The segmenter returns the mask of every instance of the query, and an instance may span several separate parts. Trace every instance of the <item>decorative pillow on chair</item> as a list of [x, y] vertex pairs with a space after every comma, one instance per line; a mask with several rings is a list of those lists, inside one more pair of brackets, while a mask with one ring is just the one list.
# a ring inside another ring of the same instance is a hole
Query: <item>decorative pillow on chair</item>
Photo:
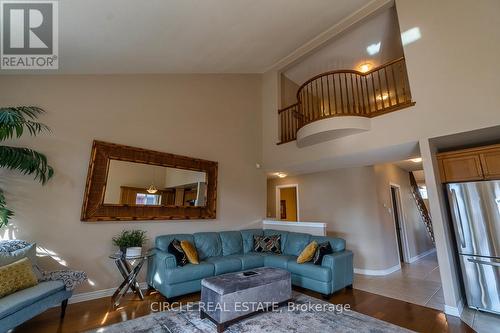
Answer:
[[195, 247], [190, 242], [186, 240], [181, 240], [180, 245], [182, 249], [187, 257], [188, 261], [192, 264], [199, 264], [199, 260], [197, 251]]
[[318, 245], [316, 241], [312, 241], [312, 242], [308, 244], [300, 254], [297, 259], [297, 263], [302, 264], [306, 262], [308, 262], [312, 260], [315, 254], [318, 247]]
[[269, 252], [277, 254], [281, 254], [281, 235], [277, 235], [263, 236], [254, 235], [254, 251], [257, 252]]
[[313, 258], [313, 263], [316, 265], [321, 265], [324, 255], [331, 254], [333, 253], [333, 250], [330, 244], [331, 243], [327, 241], [318, 245], [318, 246]]
[[168, 252], [174, 255], [178, 266], [183, 266], [187, 264], [188, 263], [188, 259], [184, 251], [181, 246], [181, 243], [176, 239], [175, 239], [169, 244], [168, 248]]
[[0, 267], [0, 298], [7, 295], [11, 294], [19, 290], [25, 289], [33, 286], [37, 285], [38, 281], [36, 276], [33, 270], [31, 261], [27, 258], [23, 258], [23, 259], [7, 265]]

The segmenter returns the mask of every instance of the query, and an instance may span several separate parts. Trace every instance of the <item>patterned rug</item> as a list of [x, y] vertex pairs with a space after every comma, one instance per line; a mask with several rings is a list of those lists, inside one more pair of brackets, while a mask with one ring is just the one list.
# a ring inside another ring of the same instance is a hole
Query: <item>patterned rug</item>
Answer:
[[[298, 332], [318, 333], [323, 332], [334, 332], [345, 333], [349, 332], [366, 333], [388, 333], [413, 332], [400, 327], [351, 310], [339, 312], [318, 310], [308, 304], [320, 304], [326, 307], [331, 304], [294, 291], [293, 306], [284, 305], [276, 311], [261, 312], [231, 325], [224, 331], [228, 333], [255, 332], [281, 333]], [[197, 304], [185, 309], [155, 313], [136, 319], [100, 328], [89, 332], [102, 333], [139, 333], [143, 332], [158, 333], [184, 333], [217, 332], [215, 324], [207, 319], [200, 319]]]

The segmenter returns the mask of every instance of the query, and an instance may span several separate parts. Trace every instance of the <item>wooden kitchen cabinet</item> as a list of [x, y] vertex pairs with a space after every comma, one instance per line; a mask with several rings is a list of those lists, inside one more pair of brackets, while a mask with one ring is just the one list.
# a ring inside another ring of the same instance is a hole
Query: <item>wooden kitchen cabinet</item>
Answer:
[[442, 183], [484, 180], [495, 179], [500, 179], [500, 144], [497, 145], [487, 146], [461, 150], [441, 153], [437, 154], [441, 178]]
[[480, 153], [480, 158], [484, 176], [485, 179], [500, 179], [500, 148], [496, 149], [492, 149]]

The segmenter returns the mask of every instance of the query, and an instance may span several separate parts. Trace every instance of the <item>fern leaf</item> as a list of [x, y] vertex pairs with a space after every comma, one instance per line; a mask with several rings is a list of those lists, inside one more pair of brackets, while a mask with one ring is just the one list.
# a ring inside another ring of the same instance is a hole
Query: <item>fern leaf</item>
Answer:
[[53, 168], [48, 165], [46, 156], [38, 152], [28, 148], [3, 146], [0, 146], [0, 167], [7, 168], [13, 170], [17, 170], [26, 175], [34, 175], [36, 180], [43, 184], [45, 184], [53, 175]]
[[25, 129], [27, 129], [30, 135], [34, 136], [43, 131], [49, 131], [49, 128], [44, 124], [35, 121], [40, 114], [44, 113], [44, 110], [38, 107], [31, 106], [29, 107], [10, 107], [0, 108], [0, 142], [15, 136], [19, 137], [23, 135]]

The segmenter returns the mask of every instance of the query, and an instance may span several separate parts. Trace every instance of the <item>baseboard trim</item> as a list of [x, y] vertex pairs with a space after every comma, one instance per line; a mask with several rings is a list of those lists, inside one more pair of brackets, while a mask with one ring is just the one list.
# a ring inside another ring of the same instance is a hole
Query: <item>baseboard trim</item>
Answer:
[[[69, 304], [77, 303], [96, 299], [112, 296], [114, 292], [115, 292], [117, 288], [108, 288], [110, 289], [105, 289], [88, 292], [76, 294], [73, 295], [68, 301]], [[148, 287], [146, 282], [143, 282], [139, 284], [141, 289], [145, 289]], [[127, 291], [131, 293], [131, 290]]]
[[459, 317], [461, 316], [464, 309], [464, 304], [462, 300], [459, 300], [458, 302], [458, 306], [456, 307], [449, 306], [445, 304], [444, 306], [444, 310], [445, 314], [457, 317]]
[[394, 266], [387, 269], [380, 270], [362, 269], [358, 268], [354, 268], [354, 273], [364, 275], [378, 276], [382, 276], [390, 274], [401, 269], [401, 265], [399, 264]]
[[420, 254], [411, 258], [410, 258], [408, 263], [412, 263], [421, 259], [431, 254], [436, 252], [436, 248], [433, 248]]

